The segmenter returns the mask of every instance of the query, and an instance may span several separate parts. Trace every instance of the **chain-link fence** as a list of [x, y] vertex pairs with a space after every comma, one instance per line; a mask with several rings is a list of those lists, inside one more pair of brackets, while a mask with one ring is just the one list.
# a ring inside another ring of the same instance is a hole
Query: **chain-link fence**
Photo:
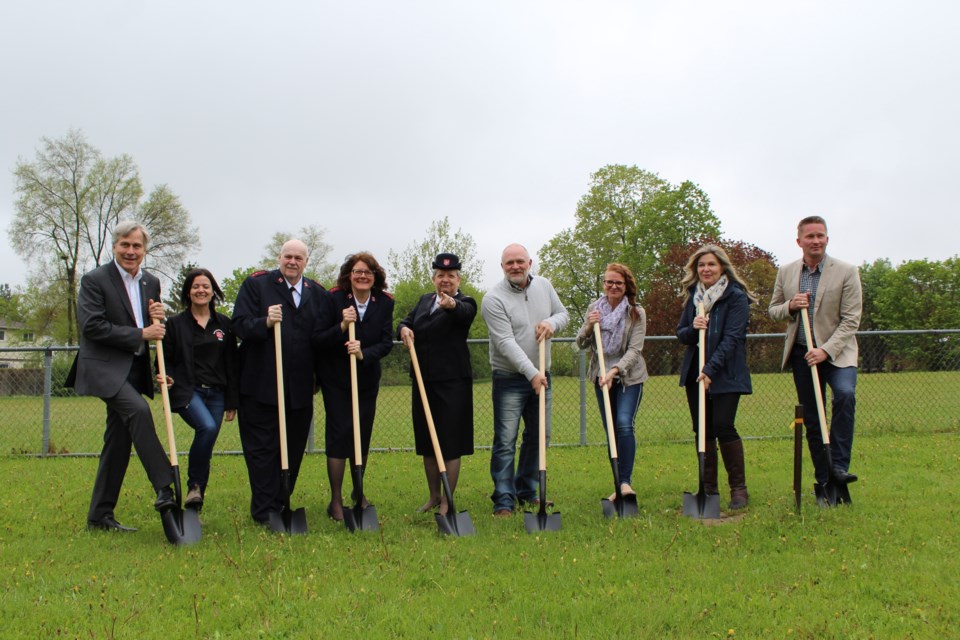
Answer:
[[[858, 384], [857, 435], [885, 432], [919, 432], [960, 431], [960, 330], [861, 332]], [[96, 455], [101, 449], [106, 408], [98, 398], [80, 398], [62, 385], [76, 352], [76, 347], [0, 348], [0, 453], [54, 455]], [[796, 399], [791, 373], [780, 371], [784, 334], [748, 335], [748, 361], [752, 373], [754, 394], [741, 399], [737, 427], [744, 437], [789, 436]], [[643, 352], [652, 377], [645, 385], [636, 424], [639, 441], [667, 441], [691, 438], [691, 422], [678, 373], [684, 347], [672, 337], [648, 337]], [[593, 386], [584, 379], [586, 361], [571, 339], [559, 338], [553, 343], [553, 428], [552, 445], [586, 445], [606, 442]], [[410, 418], [411, 387], [406, 350], [399, 343], [385, 360], [372, 445], [376, 449], [408, 449], [414, 446]], [[492, 443], [492, 400], [486, 340], [472, 340], [470, 346], [476, 375], [474, 394], [476, 446], [485, 447]], [[218, 453], [241, 450], [235, 422], [224, 423], [217, 446]], [[316, 444], [311, 436], [310, 451], [322, 450], [323, 404], [318, 393], [315, 403]], [[190, 429], [175, 415], [178, 449], [188, 449], [193, 436]], [[153, 403], [156, 424], [162, 435], [162, 409], [158, 393]]]

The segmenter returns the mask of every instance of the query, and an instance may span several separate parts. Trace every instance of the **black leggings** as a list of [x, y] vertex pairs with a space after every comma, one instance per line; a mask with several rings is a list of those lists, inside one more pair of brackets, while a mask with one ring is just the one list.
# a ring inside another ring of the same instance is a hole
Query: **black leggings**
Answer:
[[[722, 444], [741, 439], [735, 427], [736, 415], [741, 394], [737, 393], [712, 394], [706, 393], [706, 438], [709, 442], [715, 438]], [[685, 386], [694, 432], [698, 431], [698, 412], [699, 396], [697, 384], [687, 384]]]

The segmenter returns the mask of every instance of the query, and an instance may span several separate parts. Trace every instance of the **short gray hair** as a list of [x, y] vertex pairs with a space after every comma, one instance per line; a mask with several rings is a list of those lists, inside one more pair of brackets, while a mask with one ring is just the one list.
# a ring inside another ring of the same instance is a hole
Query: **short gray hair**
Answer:
[[125, 238], [139, 229], [143, 237], [144, 249], [147, 249], [149, 242], [149, 234], [147, 230], [141, 223], [131, 220], [118, 222], [113, 231], [113, 242], [114, 246], [121, 238]]

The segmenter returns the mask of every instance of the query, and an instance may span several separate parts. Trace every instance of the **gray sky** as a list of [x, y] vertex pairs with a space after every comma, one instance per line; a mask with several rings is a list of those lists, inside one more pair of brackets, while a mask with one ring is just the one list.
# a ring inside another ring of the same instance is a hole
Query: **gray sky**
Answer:
[[0, 165], [0, 283], [23, 284], [28, 266], [12, 251], [6, 234], [14, 208], [12, 171], [18, 157], [32, 160], [43, 136], [57, 138], [78, 127], [107, 157], [127, 153], [138, 163], [146, 191], [167, 182], [189, 210], [204, 243], [196, 260], [222, 278], [235, 268], [255, 263], [272, 233], [314, 223], [325, 227], [336, 258], [366, 248], [381, 259], [423, 237], [429, 223], [448, 215], [453, 226], [473, 235], [485, 264], [484, 288], [499, 279], [499, 256], [504, 245], [517, 240], [535, 252], [555, 234], [572, 223], [577, 200], [587, 191], [590, 174], [605, 164], [636, 164], [676, 184], [688, 178], [707, 191], [727, 237], [754, 243], [784, 261], [799, 257], [794, 226], [803, 215], [822, 214], [830, 225], [831, 253], [848, 261], [943, 259], [957, 254], [957, 215], [950, 213], [960, 140], [960, 39], [956, 35], [960, 4], [941, 1], [795, 2], [490, 1], [467, 3], [448, 0], [327, 2], [12, 0], [0, 3]]

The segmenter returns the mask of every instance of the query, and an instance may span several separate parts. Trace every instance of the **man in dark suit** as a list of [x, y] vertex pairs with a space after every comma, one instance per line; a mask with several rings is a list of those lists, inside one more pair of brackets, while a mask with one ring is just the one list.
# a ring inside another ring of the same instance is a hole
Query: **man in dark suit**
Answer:
[[116, 521], [114, 512], [133, 446], [157, 495], [154, 506], [159, 512], [175, 506], [172, 489], [173, 472], [155, 430], [151, 409], [141, 394], [153, 397], [153, 381], [147, 341], [162, 339], [165, 331], [163, 324], [152, 324], [152, 319], [164, 319], [159, 279], [140, 268], [150, 239], [146, 230], [140, 223], [126, 221], [118, 224], [113, 233], [114, 260], [91, 271], [83, 276], [77, 302], [77, 315], [80, 327], [80, 349], [67, 381], [79, 395], [99, 396], [106, 404], [107, 413], [104, 442], [88, 514], [88, 528], [134, 532]]
[[281, 479], [276, 359], [273, 326], [281, 322], [281, 344], [291, 491], [295, 484], [305, 450], [313, 415], [313, 396], [315, 392], [313, 332], [326, 292], [321, 285], [303, 276], [308, 260], [306, 244], [292, 238], [284, 244], [278, 259], [278, 270], [253, 272], [241, 285], [233, 311], [233, 329], [240, 340], [240, 377], [239, 430], [251, 488], [251, 516], [258, 523], [267, 524], [269, 512], [282, 510], [285, 497]]

